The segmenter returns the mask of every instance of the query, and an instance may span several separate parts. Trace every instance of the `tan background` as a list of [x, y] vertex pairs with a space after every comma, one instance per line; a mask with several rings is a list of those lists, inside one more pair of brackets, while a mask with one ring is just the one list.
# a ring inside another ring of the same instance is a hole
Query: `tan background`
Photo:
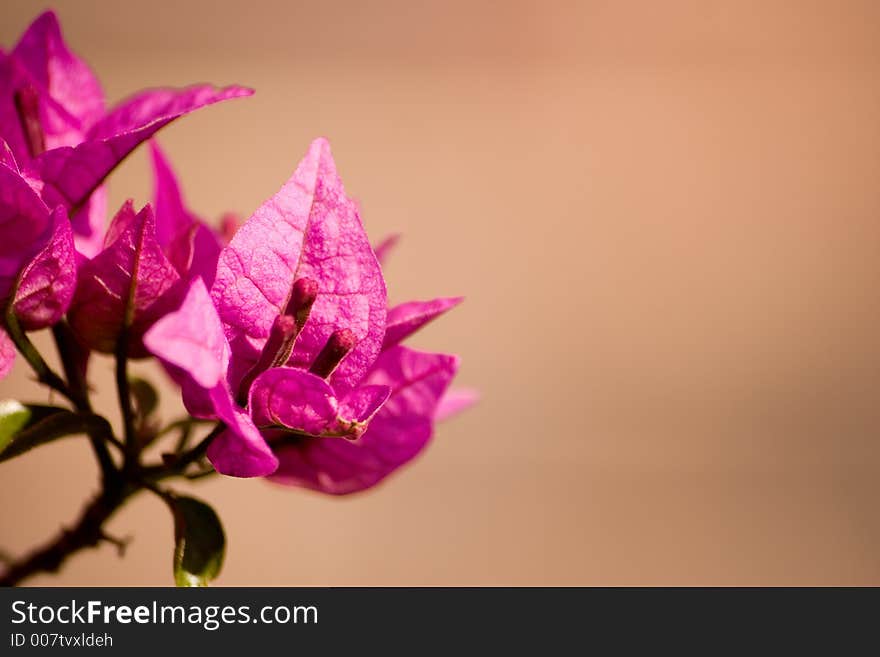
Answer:
[[[141, 86], [209, 81], [252, 84], [258, 95], [201, 112], [164, 131], [162, 140], [180, 171], [192, 206], [210, 217], [228, 208], [247, 214], [284, 182], [314, 136], [328, 135], [349, 192], [361, 199], [369, 232], [377, 238], [397, 229], [406, 235], [387, 272], [394, 299], [463, 293], [467, 304], [417, 338], [416, 345], [462, 353], [461, 382], [483, 390], [481, 406], [440, 428], [433, 446], [418, 462], [371, 493], [341, 500], [253, 481], [215, 480], [196, 488], [222, 512], [231, 543], [221, 584], [880, 584], [880, 406], [877, 401], [880, 372], [880, 2], [530, 2], [242, 3], [214, 2], [57, 2], [69, 42], [95, 67], [114, 101]], [[77, 438], [0, 466], [0, 545], [19, 552], [72, 518], [97, 476], [86, 441]], [[124, 561], [109, 546], [73, 559], [60, 578], [35, 578], [37, 584], [170, 584], [171, 522], [159, 501], [142, 496], [112, 522], [113, 532], [137, 536]], [[112, 178], [114, 200], [149, 198], [146, 157], [139, 152]], [[0, 43], [10, 46], [40, 6], [5, 0]], [[0, 386], [0, 395], [42, 399], [22, 366]], [[109, 394], [109, 362], [101, 362], [94, 382]]]

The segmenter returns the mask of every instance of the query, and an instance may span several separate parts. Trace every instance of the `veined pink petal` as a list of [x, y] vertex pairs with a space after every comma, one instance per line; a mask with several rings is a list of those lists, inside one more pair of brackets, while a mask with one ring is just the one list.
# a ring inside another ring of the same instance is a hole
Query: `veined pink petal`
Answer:
[[268, 369], [256, 378], [250, 390], [249, 410], [256, 425], [260, 427], [281, 426], [315, 435], [319, 435], [334, 424], [339, 410], [339, 405], [333, 390], [325, 380], [304, 370], [284, 367]]
[[71, 327], [85, 346], [98, 351], [113, 352], [124, 329], [128, 330], [131, 356], [142, 356], [139, 347], [142, 334], [156, 318], [151, 312], [151, 308], [179, 279], [177, 273], [168, 261], [155, 239], [153, 213], [149, 204], [132, 219], [124, 208], [114, 221], [126, 224], [122, 231], [111, 225], [110, 233], [118, 235], [102, 252], [81, 266], [77, 288], [69, 313]]
[[229, 350], [219, 318], [203, 281], [197, 277], [191, 281], [178, 310], [167, 314], [156, 322], [144, 335], [144, 345], [155, 356], [164, 362], [182, 369], [200, 386], [207, 389], [215, 387], [224, 378], [229, 358]]
[[480, 396], [477, 390], [469, 388], [452, 388], [447, 391], [440, 400], [435, 411], [435, 421], [442, 421], [465, 410], [478, 402]]
[[227, 99], [250, 95], [251, 90], [235, 86], [217, 89], [209, 85], [200, 85], [183, 89], [160, 89], [144, 92], [115, 108], [92, 127], [84, 142], [75, 147], [58, 148], [47, 151], [34, 161], [34, 170], [37, 176], [44, 181], [43, 198], [51, 205], [62, 204], [69, 208], [79, 208], [113, 169], [136, 147], [172, 121], [199, 108]]
[[374, 248], [375, 255], [380, 264], [384, 267], [390, 254], [395, 249], [400, 238], [400, 234], [391, 234], [384, 239], [378, 244]]
[[5, 378], [13, 368], [16, 354], [15, 346], [7, 332], [0, 327], [0, 379]]
[[369, 422], [389, 397], [391, 390], [388, 386], [375, 385], [363, 386], [352, 391], [340, 402], [329, 384], [323, 379], [303, 370], [285, 367], [270, 369], [258, 376], [251, 387], [248, 407], [255, 424], [261, 428], [283, 428], [316, 436], [329, 436], [354, 440], [363, 434]]
[[440, 298], [429, 301], [413, 301], [398, 305], [388, 311], [386, 331], [383, 344], [383, 350], [394, 346], [402, 341], [426, 324], [462, 302], [463, 297], [454, 297], [452, 298]]
[[58, 109], [41, 102], [41, 120], [47, 148], [74, 145], [80, 141], [88, 128], [100, 118], [104, 111], [104, 97], [99, 82], [87, 65], [71, 51], [64, 42], [57, 18], [53, 12], [49, 11], [39, 16], [25, 32], [11, 54], [24, 68], [43, 96], [51, 99]]
[[453, 356], [423, 353], [398, 346], [382, 353], [365, 381], [371, 385], [389, 385], [392, 389], [391, 396], [372, 420], [367, 431], [355, 442], [329, 438], [304, 438], [294, 441], [285, 441], [280, 437], [276, 437], [275, 449], [280, 466], [271, 479], [279, 483], [301, 486], [332, 494], [346, 494], [360, 491], [376, 484], [396, 469], [416, 456], [431, 438], [437, 404], [457, 371], [458, 359]]
[[[358, 342], [332, 374], [330, 381], [337, 394], [344, 394], [357, 385], [379, 352], [385, 327], [386, 291], [380, 268], [368, 241], [354, 204], [345, 194], [326, 140], [318, 139], [313, 142], [307, 154], [291, 178], [275, 196], [261, 206], [239, 230], [221, 254], [212, 293], [233, 350], [233, 360], [243, 351], [260, 351], [274, 320], [284, 308], [294, 281], [307, 276], [318, 283], [318, 294], [304, 329], [297, 339], [290, 364], [307, 368], [324, 346], [330, 334], [339, 329], [351, 329]], [[243, 338], [252, 348], [242, 347]]]
[[72, 230], [65, 210], [59, 205], [51, 215], [52, 227], [46, 244], [28, 263], [20, 274], [13, 302], [13, 309], [23, 328], [27, 330], [37, 330], [51, 326], [58, 322], [70, 306], [76, 286], [76, 262]]

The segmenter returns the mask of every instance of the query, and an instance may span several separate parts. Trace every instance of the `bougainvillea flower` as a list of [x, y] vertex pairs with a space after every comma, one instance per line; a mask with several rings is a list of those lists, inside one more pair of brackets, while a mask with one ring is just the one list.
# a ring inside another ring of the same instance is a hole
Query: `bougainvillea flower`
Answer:
[[[305, 486], [331, 493], [348, 493], [373, 485], [418, 453], [430, 437], [437, 405], [458, 367], [454, 356], [419, 353], [401, 346], [385, 345], [386, 297], [384, 280], [354, 203], [346, 195], [325, 139], [314, 142], [288, 183], [250, 217], [222, 252], [210, 299], [198, 278], [191, 282], [180, 308], [159, 320], [144, 336], [144, 345], [161, 360], [180, 386], [187, 409], [198, 417], [213, 417], [227, 422], [227, 429], [211, 443], [207, 455], [218, 472], [238, 476], [275, 476], [279, 482]], [[402, 305], [395, 322], [394, 344], [458, 302], [457, 298]]]
[[228, 240], [223, 238], [223, 231], [229, 231], [228, 223], [235, 221], [230, 214], [224, 215], [225, 226], [218, 234], [204, 220], [187, 208], [181, 189], [170, 163], [155, 140], [151, 140], [150, 145], [154, 174], [154, 204], [156, 220], [156, 239], [181, 277], [201, 276], [209, 288], [213, 283], [221, 248]]
[[[221, 329], [231, 351], [224, 384], [239, 405], [248, 406], [249, 395], [256, 395], [260, 419], [294, 431], [355, 437], [390, 392], [382, 389], [354, 390], [380, 351], [385, 327], [386, 299], [384, 280], [353, 203], [345, 194], [325, 140], [316, 140], [290, 180], [241, 227], [221, 254], [212, 296], [222, 322]], [[156, 335], [166, 335], [187, 322], [172, 315], [158, 324], [147, 346], [166, 361], [174, 362], [175, 357], [153, 343]], [[216, 441], [211, 454], [218, 470], [242, 470], [233, 464], [227, 467], [223, 454], [224, 436]], [[217, 401], [189, 393], [184, 385], [184, 397], [191, 412]]]
[[109, 173], [135, 148], [173, 120], [197, 109], [225, 99], [251, 95], [251, 90], [234, 86], [218, 89], [206, 84], [180, 89], [160, 89], [144, 91], [106, 112], [100, 85], [88, 67], [66, 47], [55, 14], [47, 12], [35, 20], [9, 55], [0, 53], [0, 136], [8, 142], [17, 160], [30, 177], [41, 182], [41, 193], [48, 206], [63, 205], [71, 215], [78, 251], [91, 258], [102, 247], [106, 200], [101, 185]]
[[135, 357], [148, 355], [140, 347], [142, 334], [162, 313], [163, 307], [161, 303], [180, 278], [156, 240], [154, 215], [150, 204], [137, 213], [129, 200], [115, 216], [108, 229], [103, 250], [80, 267], [76, 291], [68, 316], [71, 327], [84, 346], [97, 351], [111, 353], [115, 351], [121, 338], [126, 338], [128, 354]]

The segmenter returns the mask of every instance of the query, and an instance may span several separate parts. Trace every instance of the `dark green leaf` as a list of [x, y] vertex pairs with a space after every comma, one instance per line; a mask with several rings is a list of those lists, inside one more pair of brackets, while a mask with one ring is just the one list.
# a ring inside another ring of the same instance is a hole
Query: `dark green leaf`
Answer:
[[225, 535], [220, 521], [214, 510], [205, 503], [190, 497], [170, 497], [168, 501], [174, 513], [175, 527], [174, 573], [176, 586], [189, 587], [207, 586], [220, 572], [225, 554]]
[[110, 427], [104, 419], [94, 415], [79, 414], [62, 408], [38, 405], [25, 405], [8, 400], [0, 403], [0, 407], [5, 407], [6, 413], [0, 413], [0, 462], [21, 454], [35, 447], [64, 437], [86, 433], [90, 430], [109, 431]]

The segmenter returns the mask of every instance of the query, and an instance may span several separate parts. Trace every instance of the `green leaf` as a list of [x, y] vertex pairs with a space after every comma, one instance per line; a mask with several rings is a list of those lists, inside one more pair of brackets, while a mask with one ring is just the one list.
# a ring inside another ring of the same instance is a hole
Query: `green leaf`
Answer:
[[225, 536], [219, 517], [210, 506], [193, 497], [169, 497], [168, 502], [174, 514], [175, 526], [174, 575], [176, 585], [180, 587], [194, 587], [207, 586], [219, 573], [222, 567], [225, 553]]
[[12, 400], [2, 400], [0, 404], [0, 462], [10, 459], [38, 446], [64, 437], [86, 433], [91, 430], [106, 432], [112, 430], [106, 420], [95, 415], [81, 414], [57, 407], [40, 405], [25, 405]]
[[20, 430], [27, 424], [31, 417], [31, 411], [26, 406], [15, 400], [8, 399], [0, 401], [0, 454]]
[[129, 386], [131, 395], [134, 402], [136, 411], [139, 417], [145, 418], [151, 415], [156, 409], [158, 405], [158, 394], [155, 388], [150, 382], [145, 379], [137, 377], [131, 377], [129, 380]]

